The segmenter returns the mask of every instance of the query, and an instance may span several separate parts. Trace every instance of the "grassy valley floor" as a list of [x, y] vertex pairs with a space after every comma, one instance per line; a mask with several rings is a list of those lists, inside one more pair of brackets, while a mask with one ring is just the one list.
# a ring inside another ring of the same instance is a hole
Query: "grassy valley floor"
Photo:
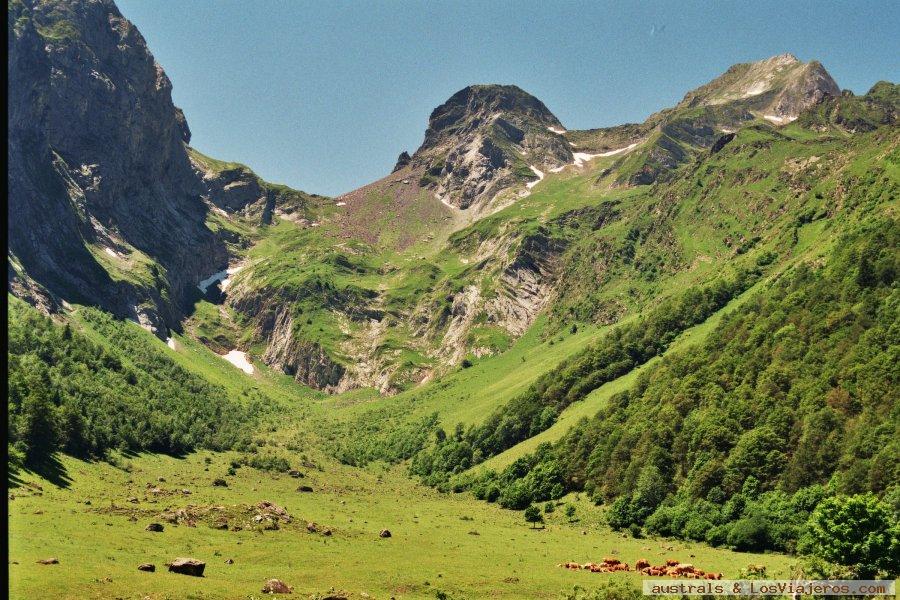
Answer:
[[[9, 497], [11, 598], [148, 598], [155, 599], [208, 598], [244, 599], [258, 597], [265, 581], [276, 577], [294, 587], [294, 597], [326, 597], [335, 590], [350, 598], [553, 598], [576, 584], [589, 589], [614, 576], [640, 581], [636, 573], [610, 575], [568, 571], [555, 565], [570, 560], [587, 563], [612, 554], [632, 564], [641, 557], [655, 562], [672, 557], [733, 577], [749, 564], [765, 564], [772, 576], [788, 576], [792, 557], [774, 554], [752, 555], [666, 540], [629, 538], [613, 532], [601, 523], [603, 508], [594, 506], [584, 498], [566, 497], [560, 503], [576, 506], [572, 523], [561, 506], [548, 516], [545, 529], [530, 529], [520, 513], [477, 501], [468, 494], [445, 495], [412, 482], [400, 469], [375, 466], [363, 470], [326, 462], [319, 468], [302, 468], [303, 479], [242, 467], [232, 476], [225, 475], [235, 454], [200, 452], [180, 458], [150, 454], [124, 457], [112, 464], [83, 462], [63, 456], [60, 466], [66, 475], [55, 483], [32, 474], [20, 473]], [[271, 531], [252, 521], [264, 500], [286, 508], [292, 520]], [[207, 562], [203, 579], [166, 572], [165, 563], [184, 555]], [[160, 514], [184, 509], [195, 525], [167, 523]], [[144, 530], [152, 521], [164, 524], [164, 531], [156, 533]], [[153, 563], [157, 570], [152, 573], [137, 571], [140, 563]], [[56, 557], [60, 564], [40, 565], [37, 560]], [[214, 478], [225, 478], [229, 487], [212, 486]], [[307, 523], [316, 522], [318, 533], [307, 532]], [[223, 520], [229, 524], [227, 530], [212, 527]], [[313, 488], [312, 492], [296, 491], [301, 484]], [[378, 537], [386, 527], [393, 537]]]

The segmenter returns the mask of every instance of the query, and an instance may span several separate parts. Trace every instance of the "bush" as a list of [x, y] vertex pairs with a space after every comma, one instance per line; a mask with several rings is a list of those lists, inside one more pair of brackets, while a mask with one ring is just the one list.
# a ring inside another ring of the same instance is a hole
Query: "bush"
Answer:
[[758, 516], [753, 516], [740, 519], [732, 525], [727, 537], [727, 544], [738, 551], [761, 551], [765, 549], [769, 546], [769, 525], [766, 520]]
[[900, 572], [900, 526], [889, 506], [871, 494], [848, 496], [837, 496], [825, 499], [816, 508], [809, 520], [801, 547], [803, 551], [826, 561], [851, 568], [861, 578], [873, 578], [877, 576], [896, 577]]

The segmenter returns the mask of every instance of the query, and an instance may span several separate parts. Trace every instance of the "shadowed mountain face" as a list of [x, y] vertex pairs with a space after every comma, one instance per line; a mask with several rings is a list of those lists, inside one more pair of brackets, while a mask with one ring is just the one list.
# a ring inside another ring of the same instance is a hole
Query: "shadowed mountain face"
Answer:
[[228, 267], [228, 243], [237, 243], [233, 232], [208, 226], [208, 221], [230, 212], [268, 223], [275, 211], [306, 217], [310, 205], [322, 199], [263, 181], [242, 164], [218, 162], [189, 149], [190, 133], [182, 111], [172, 104], [170, 81], [134, 25], [122, 16], [112, 1], [42, 2], [16, 0], [8, 4], [9, 130], [9, 218], [8, 286], [12, 292], [49, 311], [68, 301], [98, 305], [122, 317], [131, 318], [161, 336], [178, 323], [197, 292], [197, 283]]
[[207, 207], [201, 199], [204, 188], [191, 166], [184, 144], [190, 136], [181, 111], [172, 104], [170, 81], [150, 53], [142, 36], [111, 2], [38, 3], [29, 1], [9, 3], [8, 42], [9, 92], [9, 278], [14, 288], [53, 303], [52, 297], [100, 305], [121, 316], [133, 317], [154, 330], [176, 323], [187, 291], [225, 259], [225, 247], [204, 224]]

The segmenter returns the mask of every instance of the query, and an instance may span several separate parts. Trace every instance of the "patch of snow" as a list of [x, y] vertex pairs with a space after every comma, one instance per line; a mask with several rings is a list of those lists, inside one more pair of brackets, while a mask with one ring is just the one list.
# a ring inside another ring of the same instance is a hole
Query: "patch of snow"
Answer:
[[775, 123], [779, 123], [779, 124], [784, 122], [784, 118], [773, 115], [764, 115], [764, 119], [768, 120]]
[[554, 133], [561, 134], [565, 134], [567, 130], [563, 129], [560, 129], [553, 126], [548, 126], [547, 129], [552, 132]]
[[629, 151], [639, 144], [635, 142], [626, 147], [606, 152], [599, 154], [595, 156], [605, 157], [615, 155]]
[[736, 132], [736, 130], [729, 128], [728, 128], [723, 127], [719, 130], [723, 133], [727, 134], [731, 134]]
[[569, 145], [574, 148], [578, 147], [577, 144], [573, 143], [574, 142], [569, 142]]
[[109, 255], [115, 258], [119, 258], [121, 255], [117, 252], [111, 248], [107, 247], [104, 247], [104, 251]]
[[222, 271], [215, 273], [208, 278], [203, 280], [199, 282], [198, 287], [204, 294], [207, 292], [208, 287], [215, 284], [216, 282], [224, 280], [227, 277], [228, 273], [227, 269]]
[[230, 267], [226, 270], [227, 276], [222, 280], [221, 284], [221, 288], [223, 291], [227, 288], [231, 281], [231, 276], [241, 271], [245, 267], [242, 265], [237, 265], [233, 267]]
[[213, 211], [227, 218], [229, 217], [229, 214], [224, 210], [216, 206], [213, 206]]
[[532, 171], [538, 178], [536, 181], [531, 181], [526, 184], [527, 189], [533, 188], [536, 184], [543, 180], [545, 174], [533, 166], [529, 166]]
[[[625, 147], [605, 152], [594, 154], [577, 152], [572, 154], [574, 159], [573, 164], [576, 167], [582, 167], [584, 163], [598, 157], [605, 157], [612, 156], [627, 152], [639, 145], [639, 142], [635, 142]], [[551, 170], [554, 172], [559, 172], [556, 170]], [[558, 170], [562, 170], [561, 166]]]
[[231, 350], [226, 354], [220, 356], [224, 359], [243, 371], [247, 374], [252, 375], [255, 370], [253, 366], [249, 361], [245, 352], [237, 350]]
[[550, 172], [554, 173], [558, 173], [562, 171], [565, 167], [567, 165], [564, 165], [550, 169]]
[[335, 206], [345, 206], [346, 204], [346, 202], [336, 202]]
[[578, 153], [573, 153], [574, 162], [572, 163], [577, 167], [583, 166], [584, 162], [591, 160], [601, 155], [600, 154]]
[[174, 339], [170, 337], [166, 338], [166, 343], [169, 348], [173, 350], [176, 350], [176, 343]]

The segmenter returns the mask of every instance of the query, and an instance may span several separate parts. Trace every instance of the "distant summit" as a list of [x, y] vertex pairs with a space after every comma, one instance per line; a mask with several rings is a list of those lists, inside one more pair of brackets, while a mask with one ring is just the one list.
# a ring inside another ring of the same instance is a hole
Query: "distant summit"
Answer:
[[775, 122], [787, 122], [795, 119], [806, 109], [817, 104], [827, 97], [838, 97], [842, 93], [836, 82], [818, 61], [803, 63], [792, 54], [784, 53], [761, 61], [734, 65], [723, 74], [707, 84], [688, 93], [675, 109], [702, 106], [713, 106], [731, 104], [744, 106], [748, 110]]

